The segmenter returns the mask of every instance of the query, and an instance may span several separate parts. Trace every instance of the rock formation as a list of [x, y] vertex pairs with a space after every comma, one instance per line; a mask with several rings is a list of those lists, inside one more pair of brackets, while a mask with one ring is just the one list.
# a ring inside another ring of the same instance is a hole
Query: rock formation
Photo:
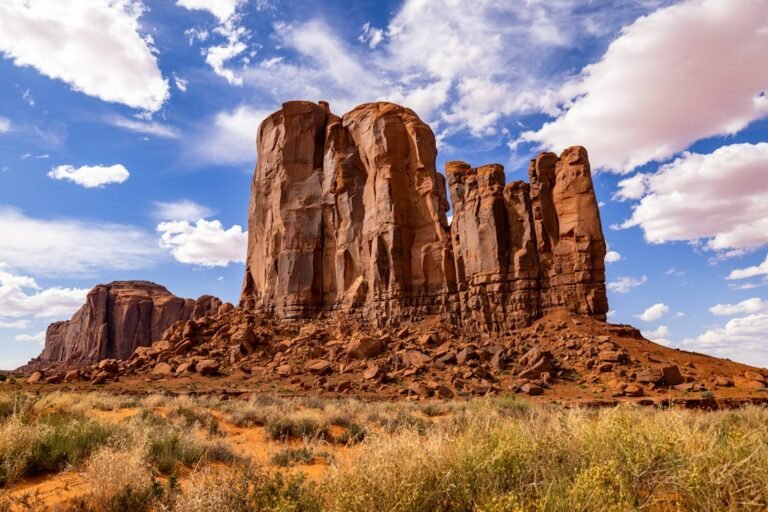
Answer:
[[269, 313], [283, 319], [300, 318], [341, 311], [382, 324], [437, 315], [452, 323], [493, 333], [525, 326], [551, 309], [562, 308], [603, 320], [608, 309], [604, 283], [605, 244], [585, 148], [567, 148], [560, 157], [545, 152], [531, 162], [530, 185], [519, 181], [506, 184], [502, 165], [490, 165], [474, 168], [464, 162], [448, 162], [446, 170], [454, 214], [451, 226], [447, 221], [446, 179], [435, 169], [436, 147], [433, 131], [409, 109], [385, 102], [365, 104], [340, 117], [331, 113], [326, 102], [293, 101], [264, 120], [258, 132], [258, 161], [252, 184], [247, 267], [240, 304], [248, 311]]
[[446, 309], [447, 292], [455, 291], [454, 267], [447, 222], [444, 182], [435, 169], [436, 146], [432, 132], [411, 110], [388, 103], [364, 104], [340, 118], [330, 113], [327, 106], [306, 102], [289, 102], [262, 123], [258, 137], [258, 162], [253, 181], [249, 220], [248, 264], [241, 302], [249, 309], [272, 312], [282, 318], [298, 318], [322, 311], [363, 309], [377, 314], [379, 321], [411, 315], [417, 312], [436, 313]]
[[162, 286], [146, 281], [119, 281], [96, 286], [88, 293], [86, 302], [69, 320], [53, 323], [47, 329], [44, 349], [39, 358], [39, 362], [76, 361], [96, 361], [107, 358], [125, 359], [132, 355], [137, 347], [151, 345], [153, 341], [160, 340], [165, 330], [175, 322], [215, 314], [222, 304], [218, 297], [204, 296], [196, 301], [175, 296]]

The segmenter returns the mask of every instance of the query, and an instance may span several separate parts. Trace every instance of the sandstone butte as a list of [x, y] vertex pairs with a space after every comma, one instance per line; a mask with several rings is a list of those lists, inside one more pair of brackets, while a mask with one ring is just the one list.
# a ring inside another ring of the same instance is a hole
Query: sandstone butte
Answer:
[[[234, 394], [265, 392], [353, 394], [373, 398], [473, 396], [507, 391], [578, 400], [636, 399], [648, 404], [680, 403], [709, 406], [714, 402], [703, 393], [717, 389], [717, 398], [733, 405], [764, 399], [756, 394], [768, 387], [768, 370], [661, 346], [645, 339], [634, 327], [606, 323], [605, 243], [586, 150], [575, 145], [558, 155], [544, 152], [531, 161], [528, 181], [506, 182], [502, 165], [473, 166], [460, 160], [446, 163], [445, 176], [437, 171], [434, 133], [413, 111], [390, 103], [366, 103], [339, 118], [322, 102], [292, 101], [265, 119], [258, 130], [258, 160], [252, 183], [245, 278], [238, 308], [207, 295], [195, 300], [178, 298], [161, 286], [138, 280], [96, 286], [71, 320], [50, 325], [42, 355], [22, 369], [31, 373], [28, 384], [108, 384], [115, 390], [155, 392], [159, 385], [170, 391], [197, 392], [202, 379]], [[448, 222], [449, 196], [453, 220]]]
[[161, 339], [165, 330], [174, 323], [217, 313], [222, 303], [218, 298], [208, 295], [203, 296], [196, 300], [180, 298], [170, 293], [165, 287], [146, 281], [119, 281], [106, 284], [98, 285], [89, 291], [85, 304], [69, 320], [52, 323], [47, 329], [44, 348], [36, 362], [79, 361], [92, 362], [107, 358], [128, 359], [138, 347], [151, 345], [153, 341]]
[[379, 326], [437, 315], [455, 325], [495, 333], [523, 327], [556, 307], [604, 320], [607, 310], [604, 263], [606, 248], [586, 150], [581, 147], [569, 147], [559, 156], [544, 152], [529, 164], [530, 183], [516, 181], [506, 184], [503, 166], [496, 164], [475, 167], [457, 160], [446, 164], [447, 183], [453, 208], [453, 221], [449, 224], [445, 177], [436, 170], [436, 144], [433, 132], [412, 110], [386, 102], [363, 104], [340, 117], [331, 113], [325, 102], [291, 101], [263, 121], [258, 131], [258, 161], [252, 184], [247, 262], [241, 305], [247, 310], [272, 314], [283, 319], [305, 318], [337, 311], [361, 317]]
[[[258, 161], [252, 184], [246, 273], [241, 298], [242, 310], [283, 319], [298, 319], [343, 312], [379, 326], [437, 316], [454, 325], [496, 334], [526, 326], [554, 307], [604, 320], [608, 309], [605, 288], [604, 260], [606, 249], [586, 151], [583, 147], [568, 148], [559, 156], [544, 152], [530, 163], [530, 184], [517, 180], [506, 185], [503, 166], [496, 164], [474, 167], [456, 160], [446, 164], [447, 183], [453, 208], [453, 220], [449, 225], [445, 176], [436, 171], [436, 144], [433, 132], [412, 110], [387, 102], [363, 104], [341, 117], [332, 114], [326, 102], [291, 101], [263, 121], [258, 131]], [[222, 301], [207, 295], [195, 301], [176, 297], [162, 286], [142, 281], [127, 281], [95, 286], [72, 319], [49, 325], [42, 354], [34, 362], [125, 360], [139, 347], [151, 346], [171, 324], [216, 313]]]

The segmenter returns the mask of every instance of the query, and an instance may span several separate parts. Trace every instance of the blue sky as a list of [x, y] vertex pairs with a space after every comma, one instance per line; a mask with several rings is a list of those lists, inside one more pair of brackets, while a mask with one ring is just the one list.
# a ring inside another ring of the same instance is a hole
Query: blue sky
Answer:
[[150, 279], [187, 298], [209, 293], [236, 303], [242, 278], [250, 178], [255, 164], [255, 135], [260, 119], [290, 99], [327, 100], [338, 115], [367, 100], [390, 100], [409, 106], [434, 128], [439, 144], [438, 169], [448, 160], [505, 164], [508, 179], [527, 179], [528, 160], [538, 152], [582, 144], [589, 150], [610, 256], [608, 283], [612, 322], [633, 324], [660, 343], [766, 366], [768, 358], [768, 0], [592, 0], [433, 0], [329, 2], [262, 0], [11, 0], [0, 5], [0, 320], [0, 368], [16, 367], [39, 352], [46, 324], [70, 317], [94, 284], [120, 279]]

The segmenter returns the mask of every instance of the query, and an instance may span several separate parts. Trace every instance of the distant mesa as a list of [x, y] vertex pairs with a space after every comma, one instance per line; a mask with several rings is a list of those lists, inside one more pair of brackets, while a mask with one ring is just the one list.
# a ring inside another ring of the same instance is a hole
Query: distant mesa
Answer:
[[412, 110], [387, 102], [363, 104], [341, 117], [332, 114], [325, 102], [291, 101], [263, 121], [258, 132], [258, 161], [252, 184], [247, 269], [240, 304], [247, 310], [290, 320], [341, 311], [380, 325], [438, 315], [452, 324], [498, 333], [526, 326], [549, 311], [558, 308], [604, 320], [608, 310], [604, 266], [606, 248], [586, 149], [571, 146], [559, 156], [545, 152], [530, 162], [530, 183], [516, 181], [506, 184], [503, 166], [496, 164], [473, 167], [461, 161], [447, 162], [446, 173], [454, 217], [450, 227], [447, 221], [446, 177], [436, 171], [436, 146], [433, 132]]
[[47, 329], [44, 349], [39, 357], [30, 362], [48, 363], [61, 361], [82, 362], [93, 362], [108, 358], [127, 359], [138, 347], [151, 345], [153, 341], [161, 339], [165, 330], [174, 323], [217, 313], [222, 303], [217, 297], [205, 295], [196, 300], [177, 297], [162, 286], [148, 281], [118, 281], [107, 284], [99, 284], [89, 291], [86, 302], [69, 320], [53, 323]]

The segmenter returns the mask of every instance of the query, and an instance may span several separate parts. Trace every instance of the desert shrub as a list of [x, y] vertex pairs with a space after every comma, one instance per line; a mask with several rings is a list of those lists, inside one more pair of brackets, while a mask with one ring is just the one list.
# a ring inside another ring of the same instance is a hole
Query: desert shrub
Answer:
[[362, 442], [368, 434], [368, 432], [366, 428], [356, 423], [350, 423], [343, 433], [336, 438], [336, 442], [348, 445]]
[[313, 456], [313, 450], [308, 447], [302, 447], [300, 448], [286, 448], [272, 455], [271, 460], [272, 464], [282, 467], [291, 466], [297, 464], [308, 464], [312, 462]]
[[276, 416], [269, 419], [265, 427], [270, 438], [274, 440], [299, 439], [325, 439], [328, 435], [328, 427], [324, 424], [312, 418], [306, 417], [295, 417], [288, 415], [283, 416]]
[[97, 420], [77, 415], [58, 413], [45, 416], [39, 423], [39, 434], [33, 446], [26, 470], [27, 474], [41, 473], [58, 471], [67, 465], [73, 465], [83, 460], [95, 449], [105, 444], [114, 431], [111, 427]]
[[323, 510], [320, 497], [313, 485], [307, 483], [301, 474], [286, 477], [281, 473], [270, 474], [263, 471], [256, 466], [248, 464], [239, 464], [218, 470], [209, 467], [195, 472], [190, 476], [190, 483], [178, 497], [175, 510], [192, 512], [218, 510], [234, 512], [258, 511], [280, 511], [313, 512]]
[[146, 453], [140, 448], [129, 451], [117, 451], [108, 448], [97, 451], [86, 464], [85, 477], [91, 490], [89, 495], [85, 497], [86, 509], [90, 510], [131, 511], [143, 511], [150, 510], [152, 503], [160, 499], [163, 493], [160, 485], [153, 479], [146, 461]]
[[33, 423], [15, 416], [6, 421], [0, 428], [0, 485], [7, 485], [22, 476], [59, 471], [68, 465], [73, 465], [82, 461], [93, 451], [107, 442], [114, 430], [108, 426], [94, 419], [90, 419], [77, 415], [57, 413], [45, 416]]
[[196, 424], [200, 426], [208, 425], [212, 417], [210, 413], [192, 407], [180, 406], [174, 409], [171, 413], [171, 416], [179, 417], [186, 426], [193, 426]]
[[254, 407], [250, 405], [235, 410], [229, 414], [230, 421], [235, 425], [239, 427], [264, 426], [268, 420], [267, 415], [261, 410]]
[[204, 453], [203, 449], [198, 443], [179, 432], [174, 430], [158, 430], [150, 434], [148, 445], [148, 460], [153, 463], [161, 473], [168, 474], [172, 472], [178, 463], [189, 466], [195, 463], [201, 459]]

